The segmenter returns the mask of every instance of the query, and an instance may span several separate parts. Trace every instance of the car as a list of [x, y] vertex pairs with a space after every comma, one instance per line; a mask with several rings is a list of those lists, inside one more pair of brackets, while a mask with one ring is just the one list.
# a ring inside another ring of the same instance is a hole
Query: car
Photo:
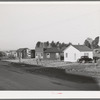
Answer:
[[93, 61], [93, 59], [88, 57], [89, 56], [81, 56], [80, 60], [79, 58], [78, 61], [80, 63], [92, 63]]

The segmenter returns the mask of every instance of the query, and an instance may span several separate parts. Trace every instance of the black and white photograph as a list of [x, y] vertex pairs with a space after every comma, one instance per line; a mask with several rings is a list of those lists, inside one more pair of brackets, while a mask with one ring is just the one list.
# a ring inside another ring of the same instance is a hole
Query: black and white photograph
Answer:
[[[100, 91], [100, 2], [93, 2], [95, 1], [87, 2], [81, 2], [75, 1], [77, 2], [71, 1], [73, 2], [0, 2], [0, 91], [16, 90], [21, 91], [19, 90], [26, 91], [45, 91], [43, 90], [50, 91], [55, 91], [53, 90], [60, 91]], [[58, 93], [61, 94], [61, 92]]]

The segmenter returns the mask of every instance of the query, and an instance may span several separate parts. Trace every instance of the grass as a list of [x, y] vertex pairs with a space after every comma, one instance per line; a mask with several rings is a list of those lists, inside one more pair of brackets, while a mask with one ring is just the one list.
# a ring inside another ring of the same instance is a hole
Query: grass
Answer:
[[[54, 60], [41, 60], [41, 63], [40, 61], [38, 65], [41, 65], [47, 67], [55, 67], [66, 66], [69, 62], [66, 63], [66, 62]], [[36, 60], [34, 59], [22, 59], [22, 63], [33, 65], [37, 65]], [[6, 61], [19, 63], [19, 60], [17, 59], [15, 60], [6, 60]]]

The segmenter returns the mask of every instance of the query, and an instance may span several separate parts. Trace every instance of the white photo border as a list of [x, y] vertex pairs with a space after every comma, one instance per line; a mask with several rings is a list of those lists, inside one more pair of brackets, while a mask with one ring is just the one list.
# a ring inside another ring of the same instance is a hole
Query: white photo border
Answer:
[[[99, 99], [100, 97], [100, 91], [10, 91], [2, 90], [4, 91], [0, 91], [0, 99], [38, 99], [36, 100], [41, 99], [81, 99], [79, 98], [84, 99]], [[0, 4], [12, 4], [14, 3], [19, 4], [23, 3], [21, 4], [26, 3], [65, 3], [69, 2], [70, 4], [70, 1], [65, 1], [67, 2], [63, 1], [65, 2], [61, 1], [51, 2], [52, 1], [48, 2], [50, 1], [46, 2], [47, 1], [43, 2], [42, 1], [38, 2], [34, 2], [30, 1], [31, 2], [26, 1], [24, 2], [0, 2]], [[82, 2], [84, 3], [86, 2], [91, 3], [89, 2], [93, 3], [97, 3], [99, 2], [100, 4], [100, 1], [81, 1], [82, 4]], [[71, 1], [71, 3], [80, 3], [80, 1]]]

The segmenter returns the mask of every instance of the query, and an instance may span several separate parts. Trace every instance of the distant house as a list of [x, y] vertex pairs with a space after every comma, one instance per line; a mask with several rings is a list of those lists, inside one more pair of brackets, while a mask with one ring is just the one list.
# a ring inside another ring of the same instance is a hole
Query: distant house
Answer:
[[57, 48], [47, 48], [44, 52], [44, 59], [55, 60], [60, 60], [60, 56], [61, 50], [60, 50]]
[[31, 58], [31, 53], [30, 49], [26, 48], [19, 48], [17, 51], [17, 57], [26, 58]]
[[6, 56], [9, 58], [14, 59], [12, 58], [17, 58], [17, 54], [16, 50], [8, 50], [10, 51], [5, 51]]
[[71, 45], [67, 47], [63, 50], [64, 54], [64, 61], [76, 62], [81, 56], [88, 56], [89, 58], [93, 58], [93, 50], [92, 50], [86, 46], [82, 45]]
[[44, 56], [44, 51], [48, 48], [50, 48], [50, 46], [48, 46], [44, 43], [41, 43], [39, 47], [36, 46], [35, 49], [35, 58], [37, 56], [41, 58], [42, 60]]

